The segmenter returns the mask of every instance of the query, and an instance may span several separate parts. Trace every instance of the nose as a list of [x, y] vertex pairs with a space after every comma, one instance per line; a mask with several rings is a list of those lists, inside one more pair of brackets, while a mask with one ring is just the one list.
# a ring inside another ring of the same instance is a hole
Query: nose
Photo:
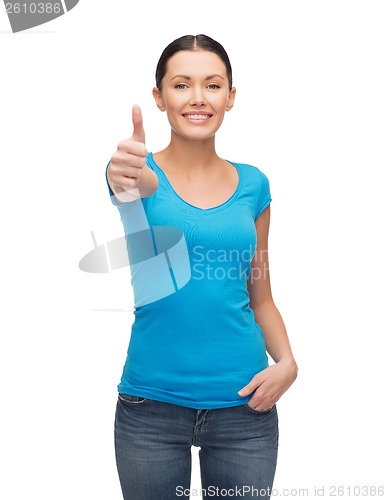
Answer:
[[205, 106], [206, 104], [206, 100], [202, 90], [200, 87], [197, 87], [192, 89], [192, 93], [190, 99], [190, 105], [201, 106]]

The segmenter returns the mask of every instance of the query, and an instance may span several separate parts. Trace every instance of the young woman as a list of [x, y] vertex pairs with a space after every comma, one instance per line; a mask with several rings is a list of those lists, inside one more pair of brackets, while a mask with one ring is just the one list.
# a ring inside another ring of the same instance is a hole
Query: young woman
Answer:
[[[297, 367], [282, 318], [272, 299], [268, 263], [268, 238], [271, 199], [269, 181], [260, 169], [252, 165], [227, 161], [218, 156], [215, 149], [215, 135], [228, 111], [233, 107], [236, 90], [232, 85], [232, 71], [228, 56], [222, 45], [206, 35], [187, 36], [174, 40], [163, 52], [156, 68], [156, 84], [153, 94], [157, 107], [166, 114], [171, 127], [171, 141], [165, 149], [153, 154], [147, 151], [140, 107], [133, 106], [134, 131], [131, 138], [120, 142], [106, 169], [106, 178], [112, 203], [119, 209], [127, 238], [129, 256], [138, 255], [149, 264], [151, 253], [145, 243], [147, 231], [140, 231], [139, 219], [144, 212], [151, 232], [157, 227], [178, 227], [183, 234], [189, 257], [190, 266], [188, 279], [181, 285], [179, 273], [175, 273], [173, 290], [157, 278], [150, 285], [164, 291], [160, 299], [136, 304], [128, 352], [118, 392], [115, 422], [115, 445], [118, 474], [125, 500], [169, 500], [182, 497], [189, 498], [191, 475], [191, 445], [200, 447], [199, 454], [203, 497], [269, 498], [275, 474], [278, 445], [278, 420], [276, 402], [297, 378]], [[176, 255], [159, 245], [155, 253], [159, 258], [168, 255], [170, 272]], [[158, 242], [154, 232], [150, 241], [156, 249]], [[275, 363], [269, 366], [267, 351]], [[153, 277], [147, 266], [147, 281]]]

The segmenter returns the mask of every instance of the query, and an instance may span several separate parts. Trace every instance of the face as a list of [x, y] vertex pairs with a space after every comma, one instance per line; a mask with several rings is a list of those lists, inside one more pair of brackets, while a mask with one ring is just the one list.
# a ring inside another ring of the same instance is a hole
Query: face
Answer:
[[171, 127], [174, 133], [187, 139], [202, 140], [213, 136], [220, 126], [223, 120], [225, 112], [230, 110], [233, 105], [236, 89], [232, 87], [230, 91], [225, 65], [219, 56], [211, 52], [202, 50], [194, 51], [183, 50], [176, 53], [168, 60], [166, 73], [162, 81], [162, 91], [156, 88], [152, 91], [157, 105], [161, 111], [166, 111]]

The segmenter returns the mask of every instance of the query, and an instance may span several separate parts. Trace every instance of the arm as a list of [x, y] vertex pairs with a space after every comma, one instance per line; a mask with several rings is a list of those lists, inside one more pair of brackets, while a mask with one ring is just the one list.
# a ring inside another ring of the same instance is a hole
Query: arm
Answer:
[[273, 300], [270, 281], [268, 249], [268, 239], [270, 219], [270, 206], [268, 206], [257, 219], [255, 224], [258, 241], [256, 253], [251, 264], [251, 273], [248, 282], [248, 289], [250, 300], [250, 305], [254, 312], [255, 319], [262, 329], [266, 343], [267, 351], [275, 362], [284, 361], [296, 365], [295, 360], [290, 345], [286, 329], [282, 317]]
[[273, 405], [296, 379], [298, 368], [292, 352], [285, 326], [282, 318], [273, 300], [270, 282], [268, 250], [268, 239], [270, 219], [270, 206], [268, 206], [255, 221], [258, 243], [256, 252], [251, 263], [251, 272], [247, 283], [250, 300], [250, 305], [253, 310], [256, 322], [260, 325], [264, 335], [267, 351], [276, 364], [267, 368], [254, 376], [250, 383], [245, 386], [246, 392], [240, 395], [246, 395], [256, 389], [255, 394], [251, 399], [249, 404], [254, 407], [261, 406], [257, 409], [264, 409]]

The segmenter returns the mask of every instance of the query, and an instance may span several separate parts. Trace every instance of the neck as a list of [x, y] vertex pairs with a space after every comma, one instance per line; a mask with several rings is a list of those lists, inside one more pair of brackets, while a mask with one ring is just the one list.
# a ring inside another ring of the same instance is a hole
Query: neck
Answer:
[[178, 172], [188, 177], [192, 174], [196, 175], [202, 172], [207, 172], [209, 167], [220, 160], [215, 150], [215, 136], [204, 140], [191, 140], [175, 135], [172, 130], [171, 136], [171, 140], [168, 146], [158, 154], [171, 169], [178, 168]]

